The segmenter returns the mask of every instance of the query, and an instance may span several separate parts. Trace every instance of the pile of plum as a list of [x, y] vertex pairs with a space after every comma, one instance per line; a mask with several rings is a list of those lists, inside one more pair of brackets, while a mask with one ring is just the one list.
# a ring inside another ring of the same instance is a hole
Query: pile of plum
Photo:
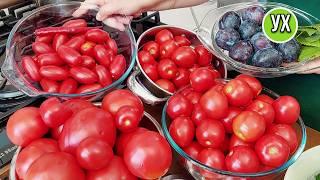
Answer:
[[260, 6], [253, 6], [243, 9], [238, 12], [230, 11], [224, 14], [219, 21], [219, 30], [216, 34], [215, 41], [218, 46], [223, 49], [229, 51], [229, 57], [237, 61], [242, 63], [260, 67], [271, 68], [279, 67], [283, 62], [288, 63], [296, 61], [300, 53], [300, 46], [294, 38], [285, 43], [275, 43], [269, 40], [264, 34], [261, 27], [265, 13], [265, 9]]

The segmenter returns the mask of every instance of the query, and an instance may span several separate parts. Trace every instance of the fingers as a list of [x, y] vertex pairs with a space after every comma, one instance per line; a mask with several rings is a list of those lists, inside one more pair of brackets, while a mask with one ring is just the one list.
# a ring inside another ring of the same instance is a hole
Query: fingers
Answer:
[[124, 24], [118, 21], [116, 17], [111, 17], [106, 19], [103, 21], [106, 25], [107, 25], [111, 27], [115, 28], [121, 31], [124, 31], [125, 29], [125, 28]]
[[99, 21], [103, 21], [103, 20], [108, 18], [110, 16], [114, 14], [119, 14], [120, 7], [118, 7], [120, 6], [116, 4], [118, 3], [112, 3], [114, 4], [108, 3], [107, 3], [103, 5], [98, 12], [96, 16], [96, 19]]
[[87, 10], [93, 9], [97, 9], [104, 4], [104, 0], [85, 0], [85, 1], [81, 3], [81, 5], [73, 14], [74, 17], [79, 17], [87, 13], [89, 11]]
[[131, 21], [133, 17], [131, 16], [115, 16], [115, 19], [119, 22], [123, 24], [127, 24], [126, 25], [130, 24], [130, 20]]

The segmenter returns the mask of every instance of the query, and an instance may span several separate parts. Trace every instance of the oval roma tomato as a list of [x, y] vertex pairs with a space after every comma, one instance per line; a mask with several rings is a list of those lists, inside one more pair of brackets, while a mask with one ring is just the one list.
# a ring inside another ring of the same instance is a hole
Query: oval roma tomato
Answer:
[[267, 134], [262, 137], [256, 142], [255, 146], [255, 150], [261, 162], [265, 165], [273, 167], [278, 167], [280, 166], [288, 160], [290, 153], [290, 148], [286, 140], [279, 136], [274, 134]]
[[202, 109], [200, 104], [195, 104], [194, 107], [191, 117], [192, 120], [195, 125], [198, 126], [202, 123], [201, 122], [205, 120], [206, 118], [207, 120], [207, 116], [203, 109]]
[[[194, 159], [198, 159], [198, 156], [200, 152], [205, 148], [201, 146], [198, 142], [194, 141], [186, 147], [183, 148], [183, 151], [187, 154], [192, 158]], [[186, 159], [185, 158], [181, 158], [182, 163], [184, 164], [186, 163]]]
[[285, 124], [277, 124], [272, 126], [268, 129], [268, 133], [273, 134], [279, 135], [280, 136], [287, 141], [288, 144], [290, 148], [290, 153], [293, 154], [296, 150], [298, 146], [298, 139], [297, 134], [295, 130], [292, 126]]
[[204, 119], [196, 129], [196, 137], [199, 143], [200, 144], [205, 147], [212, 148], [216, 148], [220, 147], [225, 138], [225, 130], [222, 123], [216, 120], [210, 119], [206, 119], [205, 121]]
[[93, 50], [94, 57], [99, 63], [101, 65], [108, 67], [110, 64], [113, 58], [114, 54], [111, 49], [106, 49], [103, 45], [99, 44], [98, 43], [95, 47], [94, 45], [94, 52]]
[[6, 129], [7, 131], [7, 135], [11, 142], [19, 146], [23, 146], [23, 147], [27, 145], [34, 140], [38, 139], [44, 135], [48, 132], [48, 128], [43, 122], [39, 112], [39, 109], [34, 107], [25, 107], [23, 108], [18, 110], [12, 115], [10, 117], [7, 123]]
[[182, 68], [178, 68], [177, 71], [176, 75], [172, 80], [173, 82], [177, 88], [181, 88], [187, 86], [189, 84], [190, 80], [189, 81], [190, 72], [186, 69]]
[[37, 36], [35, 40], [37, 42], [41, 42], [49, 44], [52, 42], [53, 36], [51, 35], [43, 35], [41, 36]]
[[143, 50], [149, 52], [149, 54], [153, 56], [153, 58], [157, 59], [159, 56], [160, 49], [159, 44], [154, 41], [150, 41], [146, 43], [143, 46]]
[[267, 103], [272, 105], [274, 101], [274, 99], [269, 96], [264, 94], [261, 94], [255, 98], [258, 100], [260, 100]]
[[94, 105], [88, 101], [81, 99], [69, 99], [62, 103], [66, 106], [74, 113], [76, 113], [84, 109], [90, 108], [95, 106]]
[[291, 124], [295, 123], [298, 119], [300, 114], [300, 106], [298, 102], [294, 97], [290, 96], [281, 96], [272, 103], [274, 104], [272, 104], [275, 111], [275, 121], [276, 123], [287, 124]]
[[138, 59], [140, 63], [142, 66], [148, 64], [154, 65], [157, 64], [157, 63], [154, 58], [148, 51], [142, 50], [138, 52]]
[[233, 123], [232, 125], [234, 134], [239, 138], [244, 141], [247, 142], [254, 142], [258, 139], [264, 134], [266, 127], [266, 123], [263, 117], [257, 113], [253, 111], [243, 111], [237, 116], [233, 119]]
[[58, 55], [68, 64], [71, 66], [77, 66], [82, 64], [82, 58], [80, 53], [72, 48], [69, 47], [64, 45], [61, 45], [57, 50]]
[[117, 156], [113, 156], [113, 158], [107, 166], [101, 169], [93, 171], [88, 171], [87, 174], [86, 179], [89, 180], [137, 180], [138, 178], [133, 175], [128, 169], [125, 164], [123, 159], [121, 157]]
[[210, 65], [213, 58], [213, 56], [203, 45], [199, 45], [195, 47], [195, 50], [198, 55], [197, 63], [201, 66], [208, 66]]
[[116, 149], [117, 155], [122, 156], [123, 156], [124, 150], [126, 146], [131, 140], [132, 137], [139, 133], [147, 131], [147, 129], [140, 127], [138, 127], [138, 128], [131, 132], [127, 133], [121, 133], [120, 136], [118, 136], [116, 143]]
[[258, 113], [263, 117], [266, 122], [266, 124], [267, 126], [272, 124], [274, 120], [275, 114], [275, 112], [272, 106], [272, 105], [262, 101], [258, 100], [254, 100], [249, 106], [247, 106], [246, 110], [253, 111], [254, 111]]
[[44, 78], [40, 80], [40, 85], [43, 91], [53, 93], [55, 93], [59, 91], [59, 83], [55, 81]]
[[39, 158], [32, 164], [27, 172], [26, 177], [26, 179], [30, 179], [35, 180], [39, 179], [55, 180], [59, 179], [60, 180], [69, 180], [73, 179], [80, 180], [85, 180], [85, 174], [77, 163], [74, 157], [71, 155], [67, 153], [63, 152], [52, 152], [54, 153], [49, 153], [45, 154]]
[[77, 35], [79, 36], [75, 36], [73, 37], [64, 44], [65, 45], [74, 49], [78, 51], [82, 50], [81, 49], [81, 47], [85, 42], [86, 40], [84, 35]]
[[58, 81], [67, 79], [69, 75], [67, 71], [64, 69], [58, 66], [48, 65], [50, 66], [42, 66], [39, 71], [41, 76], [50, 80]]
[[237, 79], [232, 79], [234, 80], [230, 80], [224, 87], [223, 91], [226, 96], [227, 97], [230, 104], [230, 105], [239, 107], [248, 105], [252, 100], [253, 99], [253, 95], [252, 91], [250, 87], [247, 83]]
[[64, 61], [59, 57], [57, 53], [48, 53], [46, 54], [42, 54], [38, 56], [39, 65], [41, 66], [54, 65], [59, 66], [64, 64]]
[[98, 29], [91, 29], [86, 32], [85, 37], [87, 40], [95, 43], [101, 44], [105, 42], [109, 39], [110, 39], [109, 35], [106, 31], [96, 28]]
[[159, 74], [161, 78], [166, 79], [171, 79], [176, 77], [178, 72], [177, 66], [175, 64], [172, 60], [168, 59], [162, 59], [158, 64], [157, 68], [158, 72], [158, 74]]
[[146, 131], [133, 136], [131, 140], [127, 145], [124, 152], [124, 160], [129, 170], [136, 176], [140, 178], [147, 179], [155, 179], [160, 177], [167, 173], [171, 165], [172, 159], [172, 154], [171, 149], [167, 141], [159, 133], [151, 131]]
[[119, 109], [114, 117], [115, 117], [115, 124], [117, 128], [118, 129], [122, 132], [125, 133], [133, 131], [137, 129], [140, 122], [143, 116], [143, 113], [137, 108], [133, 106], [124, 106]]
[[81, 85], [78, 89], [76, 93], [77, 94], [92, 92], [96, 91], [103, 88], [104, 87], [100, 84], [96, 83], [94, 84], [87, 84]]
[[86, 55], [90, 57], [93, 57], [94, 56], [93, 51], [94, 51], [94, 47], [96, 44], [92, 42], [88, 41], [84, 43], [83, 43], [80, 48], [80, 50], [81, 54]]
[[94, 59], [90, 56], [83, 55], [82, 58], [82, 62], [81, 66], [85, 67], [89, 69], [93, 69], [96, 65], [96, 63], [95, 59]]
[[262, 84], [259, 81], [259, 80], [254, 77], [244, 74], [242, 74], [238, 75], [235, 79], [238, 79], [243, 81], [247, 83], [251, 89], [255, 97], [257, 97], [260, 93], [261, 92], [263, 87], [262, 88]]
[[52, 48], [52, 47], [45, 43], [41, 42], [36, 42], [32, 43], [32, 49], [34, 53], [39, 54], [49, 53], [53, 53], [55, 51]]
[[171, 58], [171, 56], [178, 47], [178, 46], [174, 40], [168, 40], [166, 41], [161, 44], [160, 45], [160, 58], [162, 59], [167, 58]]
[[52, 44], [53, 49], [56, 51], [58, 50], [58, 48], [69, 40], [69, 38], [67, 34], [61, 33], [63, 34], [56, 34], [54, 37]]
[[111, 38], [110, 38], [105, 42], [105, 47], [109, 50], [110, 50], [114, 53], [112, 54], [117, 54], [118, 50], [117, 44], [115, 40]]
[[155, 83], [161, 88], [171, 93], [175, 92], [176, 89], [174, 84], [170, 81], [166, 79], [158, 79]]
[[76, 93], [76, 92], [78, 85], [77, 81], [73, 80], [75, 79], [69, 78], [65, 80], [61, 83], [61, 85], [59, 89], [59, 93], [66, 94], [71, 94]]
[[183, 96], [179, 94], [177, 94], [173, 96], [168, 100], [167, 111], [167, 113], [171, 119], [175, 119], [177, 117], [181, 116], [190, 117], [193, 109], [193, 106], [190, 101]]
[[39, 81], [41, 80], [41, 76], [39, 70], [39, 68], [35, 61], [33, 60], [31, 56], [23, 56], [21, 60], [21, 64], [26, 73], [31, 80], [35, 81]]
[[80, 83], [85, 84], [92, 84], [98, 81], [98, 76], [91, 70], [87, 68], [83, 67], [74, 67], [70, 69], [70, 76]]
[[182, 36], [175, 36], [174, 39], [177, 44], [177, 45], [181, 47], [182, 46], [190, 46], [191, 44], [190, 40], [186, 37], [181, 35]]
[[85, 20], [83, 19], [72, 19], [74, 20], [70, 20], [66, 22], [61, 26], [63, 27], [87, 27], [87, 24]]
[[[207, 149], [203, 149], [199, 154], [197, 159], [202, 163], [210, 167], [215, 169], [224, 170], [225, 168], [225, 158], [224, 154], [221, 150], [212, 148], [205, 148]], [[200, 171], [201, 175], [207, 178], [218, 178], [219, 176], [219, 175], [206, 170], [202, 170], [202, 168]]]
[[99, 82], [103, 87], [104, 85], [104, 87], [109, 85], [112, 84], [112, 78], [111, 74], [104, 66], [100, 65], [96, 65], [95, 70], [95, 71], [98, 76]]
[[208, 117], [214, 119], [218, 120], [222, 118], [226, 117], [226, 116], [228, 112], [228, 102], [227, 98], [224, 94], [213, 89], [210, 89], [202, 95], [199, 102], [202, 108], [206, 113]]
[[260, 162], [258, 157], [253, 149], [249, 147], [245, 146], [237, 146], [232, 149], [231, 149], [229, 153], [226, 157], [225, 161], [227, 170], [234, 172], [245, 173], [251, 173], [258, 172], [260, 167]]
[[247, 146], [251, 148], [255, 147], [254, 146], [254, 144], [253, 143], [249, 143], [242, 140], [235, 135], [232, 135], [230, 139], [229, 146], [229, 150], [230, 150], [237, 146]]
[[111, 114], [98, 108], [95, 107], [91, 108], [84, 109], [74, 114], [64, 125], [64, 127], [59, 139], [59, 146], [62, 151], [68, 152], [74, 154], [80, 142], [87, 138], [91, 136], [97, 136], [103, 138], [112, 148], [114, 144], [116, 137], [116, 130], [113, 118]]
[[189, 46], [181, 46], [183, 47], [179, 47], [172, 53], [171, 58], [174, 62], [174, 63], [180, 67], [185, 68], [190, 68], [195, 64], [198, 57], [197, 54], [193, 48]]
[[215, 78], [212, 74], [210, 70], [206, 68], [199, 68], [195, 70], [190, 74], [190, 82], [191, 86], [195, 91], [200, 92], [204, 92], [211, 88], [215, 83]]
[[112, 77], [114, 80], [118, 80], [124, 73], [126, 69], [126, 61], [125, 57], [121, 54], [117, 55], [116, 55], [113, 60], [110, 64], [109, 67], [110, 73]]
[[227, 133], [233, 133], [232, 125], [233, 121], [234, 118], [242, 112], [243, 111], [239, 108], [235, 107], [230, 107], [228, 110], [227, 116], [221, 119], [221, 121], [224, 126]]
[[190, 145], [194, 137], [195, 132], [195, 128], [190, 118], [186, 117], [178, 117], [174, 119], [170, 125], [169, 130], [169, 132], [174, 141], [182, 148], [187, 146]]
[[157, 65], [148, 64], [144, 64], [143, 66], [142, 64], [142, 67], [147, 76], [153, 81], [157, 81], [159, 78], [159, 76], [157, 70]]
[[160, 31], [155, 35], [155, 40], [159, 45], [160, 43], [160, 45], [166, 41], [171, 40], [173, 39], [173, 35], [169, 30], [165, 29], [164, 29]]

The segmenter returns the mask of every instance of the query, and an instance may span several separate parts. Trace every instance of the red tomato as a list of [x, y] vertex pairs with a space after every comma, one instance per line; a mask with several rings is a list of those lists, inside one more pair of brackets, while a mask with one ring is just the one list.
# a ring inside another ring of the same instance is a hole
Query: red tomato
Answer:
[[228, 111], [228, 102], [226, 97], [224, 94], [213, 89], [210, 89], [210, 90], [203, 94], [199, 102], [202, 108], [206, 113], [209, 118], [216, 119], [218, 120], [225, 117], [227, 115]]
[[70, 20], [66, 22], [61, 26], [65, 27], [87, 27], [87, 24], [85, 20], [83, 19], [72, 19], [74, 20]]
[[125, 57], [121, 54], [117, 55], [116, 55], [111, 63], [109, 67], [110, 73], [112, 77], [114, 80], [118, 80], [124, 73], [126, 70], [126, 61]]
[[64, 80], [68, 78], [68, 72], [64, 69], [58, 66], [48, 65], [50, 66], [42, 66], [39, 71], [41, 76], [50, 80], [56, 80], [54, 81]]
[[41, 156], [46, 153], [53, 152], [57, 152], [60, 150], [56, 141], [51, 139], [40, 138], [40, 139], [35, 140], [32, 142], [20, 152], [17, 158], [16, 163], [16, 172], [20, 179], [25, 179], [26, 174], [29, 168], [32, 164], [35, 161]]
[[193, 109], [193, 106], [191, 102], [185, 97], [179, 94], [177, 94], [173, 96], [168, 100], [167, 111], [167, 113], [171, 119], [174, 119], [180, 116], [190, 117]]
[[55, 51], [57, 51], [60, 46], [66, 43], [69, 39], [68, 35], [66, 34], [56, 34], [54, 37], [53, 41], [52, 46]]
[[111, 51], [113, 50], [108, 50], [102, 45], [99, 44], [94, 47], [94, 56], [95, 58], [99, 63], [100, 64], [108, 67], [110, 64], [114, 55], [115, 54]]
[[64, 64], [64, 61], [59, 57], [57, 53], [48, 53], [46, 54], [42, 54], [38, 56], [39, 65], [41, 66], [54, 65], [59, 66]]
[[96, 65], [96, 63], [95, 59], [94, 59], [90, 56], [83, 55], [82, 58], [82, 62], [81, 66], [85, 67], [89, 69], [93, 69]]
[[235, 78], [241, 80], [247, 83], [251, 89], [255, 97], [259, 95], [262, 90], [262, 85], [259, 81], [259, 80], [254, 77], [244, 74], [240, 74]]
[[51, 53], [55, 51], [52, 48], [52, 47], [45, 43], [41, 42], [36, 42], [32, 43], [32, 49], [34, 53], [38, 54]]
[[86, 84], [79, 87], [76, 93], [78, 94], [92, 92], [96, 91], [104, 87], [100, 84], [94, 83], [96, 84]]
[[186, 117], [178, 117], [174, 119], [170, 125], [169, 130], [169, 132], [174, 141], [182, 148], [187, 146], [190, 145], [194, 137], [195, 132], [195, 128], [190, 118]]
[[219, 92], [223, 93], [224, 84], [217, 81], [216, 80], [216, 84], [210, 89], [213, 89]]
[[137, 177], [136, 177], [129, 171], [124, 162], [122, 158], [118, 156], [113, 156], [113, 158], [107, 166], [99, 170], [93, 171], [88, 171], [87, 174], [86, 179], [89, 180], [137, 180]]
[[258, 100], [254, 100], [245, 110], [254, 111], [258, 113], [262, 116], [266, 122], [266, 124], [267, 126], [272, 124], [274, 120], [275, 114], [275, 112], [271, 104], [269, 104], [265, 102]]
[[62, 103], [66, 106], [74, 113], [76, 113], [84, 109], [90, 108], [95, 106], [94, 105], [87, 101], [82, 99], [70, 99]]
[[171, 79], [176, 77], [178, 72], [177, 66], [176, 66], [174, 62], [169, 59], [162, 59], [159, 63], [157, 67], [158, 72], [161, 78], [166, 79]]
[[41, 76], [39, 71], [39, 67], [38, 66], [33, 59], [29, 56], [23, 56], [21, 61], [22, 65], [23, 68], [30, 79], [34, 81], [39, 81], [41, 80]]
[[198, 104], [202, 95], [203, 94], [193, 91], [192, 91], [186, 95], [186, 98], [193, 104]]
[[159, 50], [160, 52], [159, 48], [160, 48], [158, 43], [157, 43], [154, 41], [150, 41], [146, 43], [143, 46], [143, 50], [149, 52], [149, 54], [153, 56], [156, 60], [159, 56]]
[[275, 111], [275, 122], [278, 123], [287, 124], [291, 124], [295, 123], [298, 119], [300, 114], [300, 106], [298, 102], [294, 97], [290, 96], [281, 96], [272, 103], [274, 104], [272, 104]]
[[85, 175], [84, 173], [77, 163], [74, 157], [71, 155], [67, 153], [61, 152], [52, 152], [54, 153], [49, 153], [45, 154], [39, 158], [32, 164], [27, 172], [26, 177], [25, 179], [40, 180], [40, 179], [55, 180], [57, 179], [62, 180], [69, 180], [73, 179], [80, 180], [85, 180]]
[[173, 35], [169, 30], [165, 29], [164, 29], [160, 31], [155, 35], [155, 40], [159, 45], [160, 43], [160, 45], [166, 41], [171, 40], [173, 39]]
[[177, 45], [181, 47], [182, 46], [190, 46], [191, 44], [190, 40], [188, 39], [184, 36], [175, 36], [174, 39], [177, 44]]
[[233, 133], [232, 125], [233, 121], [234, 118], [241, 113], [242, 110], [240, 108], [234, 107], [230, 107], [228, 110], [227, 116], [221, 119], [222, 124], [223, 124], [225, 129], [227, 133]]
[[70, 69], [70, 74], [74, 79], [80, 83], [85, 84], [90, 84], [94, 83], [98, 81], [98, 77], [94, 72], [87, 68], [83, 67], [74, 67]]
[[196, 137], [199, 143], [200, 144], [205, 147], [215, 148], [219, 148], [224, 140], [225, 138], [225, 131], [222, 123], [216, 120], [210, 119], [205, 119], [207, 120], [203, 120], [196, 129]]
[[60, 127], [52, 128], [50, 131], [51, 137], [56, 140], [58, 140], [63, 129], [63, 125], [58, 126]]
[[104, 85], [104, 87], [109, 85], [112, 84], [112, 77], [110, 73], [104, 66], [100, 65], [96, 65], [95, 70], [95, 71], [98, 76], [99, 82], [103, 87]]
[[290, 148], [288, 144], [285, 139], [284, 139], [280, 136], [273, 134], [267, 134], [259, 139], [256, 143], [255, 146], [255, 150], [261, 162], [265, 165], [273, 167], [278, 167], [280, 166], [288, 160], [290, 153]]
[[43, 122], [40, 115], [39, 110], [38, 108], [32, 107], [26, 107], [16, 111], [15, 113], [11, 115], [7, 123], [6, 130], [7, 128], [7, 135], [11, 142], [19, 146], [25, 146], [34, 140], [39, 138], [41, 137], [48, 132], [48, 128]]
[[117, 155], [122, 156], [123, 156], [124, 150], [126, 146], [131, 140], [132, 137], [139, 133], [147, 131], [147, 129], [140, 127], [138, 127], [138, 128], [131, 132], [127, 133], [121, 133], [120, 137], [119, 135], [116, 142], [116, 149]]
[[253, 94], [251, 89], [249, 85], [241, 80], [233, 79], [234, 80], [230, 80], [224, 87], [223, 91], [226, 96], [227, 97], [230, 104], [230, 105], [235, 106], [245, 106], [249, 104], [252, 100], [253, 98]]
[[57, 51], [57, 52], [60, 57], [61, 58], [68, 64], [71, 66], [77, 66], [82, 64], [82, 58], [80, 53], [72, 48], [69, 47], [64, 45], [60, 45]]
[[59, 83], [55, 81], [43, 78], [44, 79], [41, 79], [40, 83], [42, 90], [46, 92], [55, 93], [59, 91]]
[[179, 88], [185, 87], [185, 86], [189, 84], [190, 80], [190, 78], [189, 80], [190, 72], [186, 69], [182, 68], [178, 68], [177, 71], [176, 75], [172, 80], [176, 87]]
[[80, 166], [85, 169], [90, 170], [98, 170], [105, 167], [109, 164], [113, 157], [113, 152], [111, 147], [110, 146], [104, 139], [95, 137], [89, 137], [85, 139], [79, 144], [79, 145], [76, 150], [76, 158]]
[[195, 91], [200, 92], [204, 92], [211, 88], [215, 83], [214, 79], [215, 79], [211, 72], [206, 68], [199, 68], [195, 70], [190, 74], [190, 82], [191, 86]]
[[189, 46], [181, 46], [183, 47], [179, 47], [172, 53], [171, 57], [173, 61], [174, 61], [177, 66], [185, 68], [191, 68], [196, 62], [197, 58], [198, 58], [196, 53], [194, 49]]
[[142, 67], [147, 76], [153, 81], [157, 81], [159, 77], [157, 70], [157, 66], [155, 65], [149, 64], [145, 64], [143, 65], [142, 66]]
[[215, 69], [212, 68], [212, 66], [208, 67], [207, 67], [211, 72], [213, 76], [213, 77], [217, 78], [221, 78], [221, 75], [219, 71]]
[[109, 40], [105, 42], [105, 47], [110, 50], [115, 54], [117, 54], [118, 50], [117, 44], [115, 40], [110, 38]]
[[202, 109], [200, 104], [195, 104], [194, 107], [191, 118], [193, 122], [196, 126], [199, 126], [203, 120], [207, 119], [207, 116], [203, 109]]
[[170, 58], [173, 53], [178, 47], [178, 46], [174, 40], [170, 40], [166, 41], [164, 43], [160, 44], [160, 58], [162, 59], [166, 58]]
[[140, 178], [147, 179], [155, 179], [160, 177], [166, 174], [169, 169], [171, 165], [172, 159], [172, 154], [171, 149], [167, 141], [159, 133], [151, 131], [147, 131], [135, 135], [127, 145], [124, 152], [124, 160], [129, 170], [136, 176]]
[[[183, 148], [183, 151], [190, 156], [190, 157], [194, 159], [198, 159], [198, 156], [200, 152], [204, 149], [198, 142], [194, 141], [188, 146]], [[186, 159], [184, 157], [182, 160], [183, 163], [186, 163]]]
[[[203, 164], [215, 169], [224, 170], [225, 168], [225, 157], [222, 151], [218, 149], [206, 148], [207, 149], [203, 149], [199, 154], [197, 159]], [[207, 178], [212, 178], [214, 179], [219, 177], [219, 175], [206, 170], [200, 170], [201, 175]]]
[[227, 170], [235, 172], [244, 173], [251, 173], [258, 172], [260, 167], [260, 164], [259, 159], [253, 149], [249, 147], [245, 146], [237, 146], [233, 148], [226, 157], [225, 161]]
[[277, 124], [275, 125], [270, 127], [270, 129], [268, 129], [268, 133], [273, 134], [275, 134], [282, 137], [282, 138], [286, 140], [290, 148], [290, 153], [293, 154], [296, 150], [298, 146], [298, 139], [297, 134], [293, 127], [289, 126], [291, 125], [283, 124]]
[[244, 141], [247, 142], [254, 142], [258, 139], [264, 134], [266, 127], [266, 123], [263, 117], [257, 113], [253, 111], [243, 111], [237, 116], [233, 119], [233, 123], [232, 125], [234, 134], [239, 138]]
[[50, 44], [52, 42], [53, 36], [51, 35], [45, 35], [41, 36], [37, 36], [35, 40], [37, 42], [42, 42], [48, 44]]
[[158, 79], [155, 83], [161, 88], [171, 93], [175, 92], [176, 89], [173, 83], [170, 81], [166, 79]]
[[69, 41], [67, 41], [64, 45], [72, 48], [78, 51], [80, 51], [81, 47], [85, 42], [85, 36], [83, 35], [78, 35], [80, 36], [76, 36], [72, 37]]
[[195, 47], [195, 50], [198, 55], [198, 58], [197, 63], [201, 66], [208, 66], [210, 65], [213, 58], [213, 56], [203, 45], [199, 45]]
[[139, 109], [139, 113], [143, 114], [144, 109], [142, 101], [135, 95], [130, 91], [129, 90], [119, 89], [120, 90], [115, 90], [109, 93], [103, 98], [102, 105], [102, 109], [106, 111], [111, 113], [114, 117], [115, 116], [119, 109], [124, 106], [130, 106], [135, 107]]
[[71, 153], [75, 153], [76, 149], [81, 141], [91, 136], [97, 136], [103, 138], [112, 148], [114, 144], [116, 137], [116, 130], [113, 118], [111, 114], [98, 108], [94, 107], [90, 108], [84, 109], [74, 114], [64, 125], [64, 127], [59, 139], [59, 146], [61, 150], [67, 152]]
[[140, 63], [142, 66], [148, 64], [155, 65], [157, 64], [153, 56], [149, 53], [147, 52], [149, 51], [142, 50], [138, 52], [138, 59]]
[[229, 146], [229, 150], [230, 150], [237, 146], [247, 146], [253, 148], [254, 146], [254, 144], [253, 143], [249, 143], [242, 140], [235, 135], [232, 135], [230, 139]]
[[61, 85], [59, 89], [59, 93], [66, 94], [72, 94], [76, 92], [77, 90], [78, 85], [77, 81], [73, 80], [75, 79], [69, 78], [65, 80], [61, 83]]
[[96, 44], [92, 42], [88, 41], [84, 43], [83, 43], [80, 48], [81, 54], [86, 55], [92, 57], [94, 56], [93, 50], [94, 52], [94, 47]]
[[138, 108], [131, 106], [122, 106], [117, 112], [115, 116], [115, 122], [116, 126], [120, 131], [124, 133], [131, 132], [137, 129], [138, 126], [143, 116], [143, 113], [140, 112]]
[[91, 29], [87, 31], [85, 35], [85, 38], [89, 41], [96, 43], [101, 44], [109, 40], [110, 38], [109, 33], [105, 31], [100, 29]]
[[264, 94], [261, 94], [255, 98], [258, 100], [260, 100], [267, 103], [272, 104], [274, 101], [274, 99], [269, 96]]

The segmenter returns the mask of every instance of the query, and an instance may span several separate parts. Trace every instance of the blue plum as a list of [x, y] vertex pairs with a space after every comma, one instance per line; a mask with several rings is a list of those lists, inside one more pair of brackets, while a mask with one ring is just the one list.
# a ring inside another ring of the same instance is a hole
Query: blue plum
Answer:
[[261, 49], [268, 48], [274, 48], [274, 43], [269, 40], [264, 34], [265, 33], [259, 32], [257, 33], [251, 37], [250, 41], [253, 46], [256, 52], [257, 51]]
[[283, 60], [282, 54], [277, 50], [273, 48], [266, 48], [264, 49], [258, 50], [254, 55], [252, 59], [252, 65], [260, 67], [271, 68], [279, 67], [282, 64]]
[[230, 28], [237, 29], [239, 28], [241, 22], [241, 18], [240, 17], [237, 13], [233, 11], [228, 11], [230, 12], [227, 12], [220, 18], [219, 23], [219, 28], [222, 29], [226, 29]]
[[282, 53], [284, 61], [285, 62], [290, 63], [288, 62], [293, 62], [297, 60], [300, 53], [300, 46], [298, 42], [294, 38], [289, 41], [285, 43], [280, 43], [277, 48], [279, 52], [280, 51]]
[[255, 34], [261, 30], [261, 29], [256, 23], [249, 21], [248, 22], [247, 20], [242, 22], [239, 28], [239, 32], [242, 39], [248, 39], [250, 38]]
[[263, 7], [259, 6], [252, 6], [247, 8], [246, 8], [241, 11], [241, 14], [242, 20], [246, 20], [251, 21], [259, 25], [261, 25], [265, 14], [265, 11]]
[[240, 36], [238, 32], [236, 30], [232, 29], [228, 28], [230, 29], [226, 29], [220, 30], [216, 33], [215, 40], [216, 44], [223, 49], [228, 50], [236, 43], [240, 40]]
[[229, 56], [233, 59], [235, 60], [246, 64], [248, 61], [252, 56], [254, 52], [253, 48], [250, 42], [245, 40], [242, 40], [237, 43], [232, 47], [231, 48], [229, 52]]

